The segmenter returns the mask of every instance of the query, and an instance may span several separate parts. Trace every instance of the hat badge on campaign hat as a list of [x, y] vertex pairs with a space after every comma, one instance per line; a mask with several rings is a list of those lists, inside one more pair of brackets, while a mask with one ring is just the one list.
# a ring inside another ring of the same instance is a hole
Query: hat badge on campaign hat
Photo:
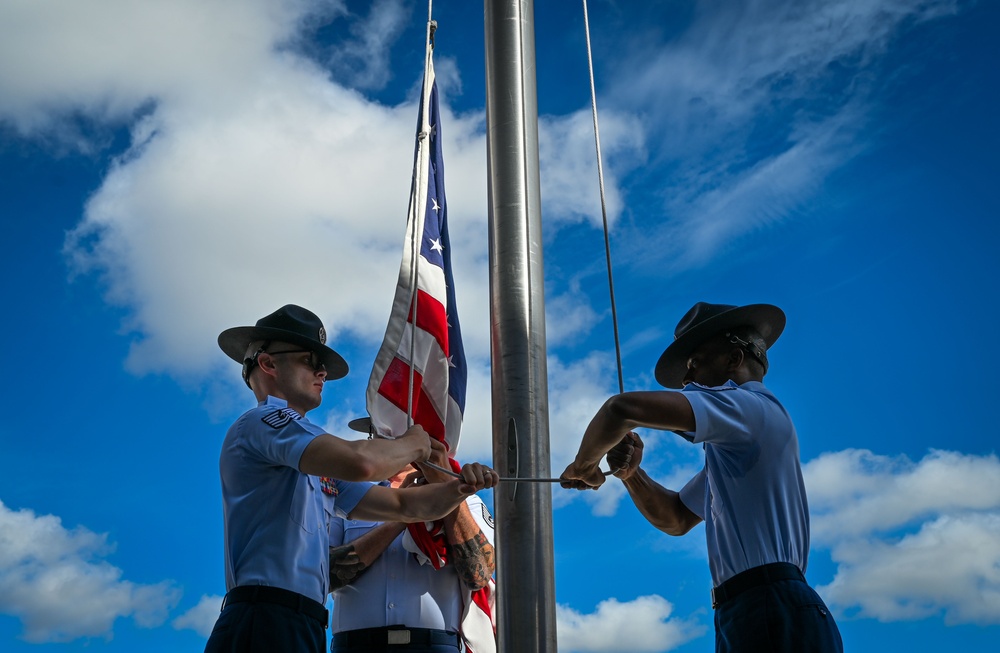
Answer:
[[764, 339], [765, 350], [771, 347], [783, 331], [786, 320], [784, 312], [776, 306], [768, 304], [755, 304], [743, 306], [698, 302], [681, 318], [675, 329], [675, 339], [662, 354], [655, 367], [655, 377], [660, 384], [668, 388], [680, 388], [687, 370], [687, 361], [697, 348], [713, 337], [727, 330], [745, 326], [751, 327]]
[[283, 342], [299, 346], [316, 353], [327, 372], [326, 381], [342, 378], [347, 374], [349, 369], [345, 360], [335, 351], [326, 345], [327, 333], [319, 317], [307, 309], [293, 304], [289, 304], [258, 320], [254, 326], [233, 327], [222, 332], [218, 338], [218, 344], [225, 354], [237, 362], [245, 364], [246, 351], [252, 342], [265, 341], [265, 347], [271, 342]]

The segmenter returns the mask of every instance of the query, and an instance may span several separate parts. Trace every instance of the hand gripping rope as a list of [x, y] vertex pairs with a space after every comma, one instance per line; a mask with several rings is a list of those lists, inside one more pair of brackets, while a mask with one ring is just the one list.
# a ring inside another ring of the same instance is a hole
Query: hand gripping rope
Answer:
[[[548, 483], [557, 483], [561, 481], [561, 478], [536, 478], [528, 477], [524, 478], [516, 477], [500, 477], [498, 481], [505, 482], [525, 482]], [[425, 461], [423, 465], [444, 473], [455, 478], [462, 478], [461, 474], [455, 472], [451, 470], [445, 469], [433, 463]], [[603, 471], [605, 476], [611, 475], [613, 470]]]

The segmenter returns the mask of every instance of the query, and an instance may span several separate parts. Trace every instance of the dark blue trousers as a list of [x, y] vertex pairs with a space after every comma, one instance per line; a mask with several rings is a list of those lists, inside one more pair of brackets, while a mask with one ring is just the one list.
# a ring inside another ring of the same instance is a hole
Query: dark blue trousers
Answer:
[[807, 583], [800, 580], [783, 580], [751, 588], [718, 606], [715, 613], [716, 653], [843, 653], [842, 639], [834, 619], [822, 599]]
[[318, 620], [294, 609], [269, 603], [255, 602], [228, 603], [219, 616], [205, 649], [205, 653], [326, 653], [326, 635], [324, 625]]

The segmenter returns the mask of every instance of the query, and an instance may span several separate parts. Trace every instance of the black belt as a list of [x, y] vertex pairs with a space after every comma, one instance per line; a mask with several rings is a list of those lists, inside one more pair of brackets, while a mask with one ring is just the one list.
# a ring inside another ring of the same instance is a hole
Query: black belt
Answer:
[[249, 585], [235, 587], [227, 593], [223, 601], [222, 610], [230, 603], [247, 602], [259, 602], [273, 604], [293, 609], [321, 622], [326, 629], [328, 622], [328, 613], [324, 606], [312, 599], [292, 591], [277, 587], [257, 585]]
[[758, 586], [784, 580], [798, 580], [805, 581], [803, 574], [797, 566], [791, 563], [780, 562], [763, 565], [749, 569], [730, 578], [712, 590], [712, 604], [713, 610], [726, 601], [734, 598], [745, 591]]
[[345, 631], [333, 634], [332, 639], [332, 647], [380, 647], [396, 645], [404, 646], [409, 644], [421, 646], [442, 645], [462, 648], [461, 639], [458, 633], [435, 629], [413, 628], [401, 627], [391, 627], [360, 629]]

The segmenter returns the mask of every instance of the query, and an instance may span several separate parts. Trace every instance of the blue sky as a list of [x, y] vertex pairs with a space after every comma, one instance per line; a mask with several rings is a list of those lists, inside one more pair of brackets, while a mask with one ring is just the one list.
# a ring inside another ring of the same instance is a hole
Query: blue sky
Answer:
[[[218, 451], [225, 429], [251, 402], [237, 369], [217, 348], [216, 335], [292, 301], [318, 312], [353, 372], [327, 387], [324, 405], [311, 416], [337, 435], [364, 410], [364, 389], [390, 307], [405, 220], [427, 6], [404, 1], [180, 0], [158, 2], [39, 0], [0, 3], [0, 213], [7, 244], [2, 262], [6, 415], [0, 422], [0, 646], [5, 651], [200, 651], [224, 590]], [[990, 365], [998, 272], [998, 4], [958, 0], [590, 1], [590, 10], [626, 390], [655, 388], [652, 369], [680, 316], [696, 301], [778, 304], [789, 316], [766, 379], [796, 421], [812, 515], [813, 546], [807, 575], [836, 613], [849, 651], [987, 650], [1000, 636], [1000, 477]], [[571, 458], [588, 419], [617, 385], [604, 259], [581, 6], [568, 1], [536, 7], [552, 471], [557, 474]], [[645, 523], [615, 480], [593, 494], [553, 489], [559, 643], [562, 653], [713, 650], [703, 528], [673, 539]], [[444, 153], [458, 300], [472, 371], [460, 458], [489, 460], [489, 341], [482, 5], [474, 1], [440, 0], [435, 61], [444, 107]], [[645, 432], [649, 473], [675, 489], [700, 466], [700, 450], [668, 434]]]

